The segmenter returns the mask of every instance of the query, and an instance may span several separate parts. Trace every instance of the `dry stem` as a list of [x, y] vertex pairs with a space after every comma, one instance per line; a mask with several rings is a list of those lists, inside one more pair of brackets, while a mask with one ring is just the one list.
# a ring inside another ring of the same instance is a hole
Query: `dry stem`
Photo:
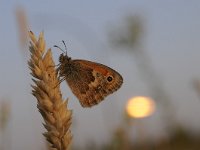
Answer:
[[29, 50], [30, 48], [31, 57], [28, 63], [31, 71], [31, 75], [35, 78], [32, 79], [35, 84], [31, 86], [33, 87], [32, 93], [36, 98], [38, 103], [37, 106], [43, 118], [45, 123], [43, 124], [47, 131], [48, 132], [42, 133], [51, 144], [52, 148], [59, 150], [65, 150], [69, 149], [70, 144], [72, 140], [72, 136], [69, 129], [71, 124], [71, 117], [72, 113], [71, 110], [67, 109], [67, 100], [63, 101], [59, 85], [59, 80], [57, 76], [57, 73], [54, 66], [55, 66], [52, 57], [51, 49], [48, 49], [45, 54], [45, 43], [43, 33], [40, 34], [38, 40], [37, 39], [34, 34], [30, 30], [29, 35], [31, 40]]

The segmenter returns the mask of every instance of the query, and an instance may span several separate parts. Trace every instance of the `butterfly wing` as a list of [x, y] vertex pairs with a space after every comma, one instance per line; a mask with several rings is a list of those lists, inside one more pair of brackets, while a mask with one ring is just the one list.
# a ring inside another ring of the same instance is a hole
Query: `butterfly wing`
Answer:
[[72, 71], [71, 75], [67, 76], [66, 80], [69, 86], [74, 94], [79, 100], [82, 106], [85, 107], [90, 107], [97, 104], [103, 100], [106, 96], [112, 93], [120, 88], [123, 82], [123, 79], [121, 75], [117, 72], [109, 67], [105, 66], [105, 65], [89, 61], [83, 60], [72, 60]]

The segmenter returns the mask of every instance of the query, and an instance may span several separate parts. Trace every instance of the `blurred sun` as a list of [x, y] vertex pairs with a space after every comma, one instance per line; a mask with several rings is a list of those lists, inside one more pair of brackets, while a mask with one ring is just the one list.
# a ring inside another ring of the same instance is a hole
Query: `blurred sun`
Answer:
[[127, 113], [130, 117], [139, 118], [143, 118], [151, 115], [155, 110], [155, 102], [150, 98], [149, 97], [137, 96], [138, 97], [134, 97], [130, 99], [127, 103], [126, 108]]

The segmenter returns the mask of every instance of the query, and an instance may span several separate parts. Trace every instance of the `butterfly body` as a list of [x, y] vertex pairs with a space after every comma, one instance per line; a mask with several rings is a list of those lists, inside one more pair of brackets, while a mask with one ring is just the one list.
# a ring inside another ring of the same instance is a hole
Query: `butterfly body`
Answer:
[[103, 100], [106, 96], [112, 93], [120, 88], [123, 82], [123, 79], [121, 75], [114, 70], [102, 64], [85, 60], [80, 60], [76, 59], [74, 60], [67, 56], [68, 55], [61, 54], [59, 58], [60, 65], [57, 69], [59, 73], [59, 77], [60, 77], [67, 82], [74, 95], [79, 99], [80, 103], [83, 107], [92, 107], [92, 106], [97, 104]]

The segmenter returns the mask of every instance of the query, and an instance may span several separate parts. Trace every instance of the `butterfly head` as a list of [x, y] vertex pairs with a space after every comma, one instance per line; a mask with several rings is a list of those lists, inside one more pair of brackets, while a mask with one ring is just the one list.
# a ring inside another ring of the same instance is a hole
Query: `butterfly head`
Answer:
[[63, 53], [60, 55], [59, 60], [60, 63], [69, 62], [71, 59], [71, 57], [68, 57], [67, 53], [67, 49], [66, 45], [64, 41], [62, 41], [65, 47], [65, 51], [61, 48], [59, 46], [55, 45], [53, 46], [55, 47], [62, 51]]
[[67, 57], [69, 56], [65, 53], [62, 53], [59, 57], [59, 62], [62, 63], [67, 62], [65, 61], [69, 62], [71, 59], [71, 57]]

